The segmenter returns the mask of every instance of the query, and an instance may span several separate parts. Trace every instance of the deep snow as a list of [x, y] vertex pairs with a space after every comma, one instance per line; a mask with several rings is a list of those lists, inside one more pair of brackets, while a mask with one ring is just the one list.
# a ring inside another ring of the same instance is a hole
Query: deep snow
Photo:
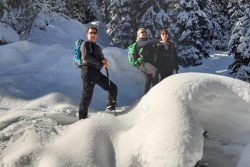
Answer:
[[[109, 62], [109, 71], [110, 79], [118, 85], [117, 116], [104, 112], [107, 97], [107, 93], [96, 85], [92, 102], [90, 106], [89, 119], [78, 121], [78, 105], [80, 100], [82, 85], [81, 86], [80, 70], [74, 68], [72, 64], [72, 51], [74, 43], [78, 38], [86, 39], [84, 32], [89, 25], [83, 25], [74, 21], [62, 20], [58, 22], [53, 22], [43, 31], [33, 27], [29, 41], [22, 41], [0, 47], [0, 135], [0, 166], [8, 167], [19, 166], [57, 167], [68, 166], [78, 166], [91, 167], [95, 166], [108, 167], [115, 166], [119, 167], [128, 166], [166, 166], [170, 167], [193, 166], [199, 159], [201, 164], [206, 162], [210, 167], [245, 167], [250, 166], [249, 150], [250, 136], [250, 124], [248, 120], [250, 113], [250, 87], [248, 83], [235, 79], [228, 75], [226, 69], [233, 59], [222, 52], [211, 52], [211, 58], [203, 60], [203, 65], [195, 67], [185, 68], [181, 67], [179, 73], [165, 79], [149, 91], [147, 95], [141, 98], [143, 86], [143, 76], [137, 69], [129, 66], [126, 54], [127, 50], [112, 47], [108, 47], [109, 40], [105, 32], [104, 24], [96, 22], [91, 23], [100, 29], [98, 44], [102, 46], [104, 54]], [[204, 139], [203, 134], [204, 130], [208, 132]]]

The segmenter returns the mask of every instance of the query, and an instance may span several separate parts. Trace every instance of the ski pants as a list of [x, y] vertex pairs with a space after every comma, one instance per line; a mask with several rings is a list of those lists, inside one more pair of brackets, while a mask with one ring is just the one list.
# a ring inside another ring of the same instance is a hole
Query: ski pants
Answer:
[[79, 108], [79, 116], [82, 118], [86, 118], [88, 114], [88, 108], [91, 102], [91, 101], [93, 94], [95, 84], [99, 85], [100, 87], [109, 92], [108, 96], [108, 100], [114, 100], [116, 103], [117, 94], [118, 90], [116, 85], [111, 81], [110, 82], [110, 86], [109, 84], [108, 77], [102, 74], [100, 70], [90, 66], [83, 66], [82, 68], [81, 75], [83, 86], [82, 95]]
[[158, 75], [159, 73], [158, 69], [153, 65], [151, 63], [147, 62], [145, 62], [141, 63], [138, 67], [138, 68], [143, 74], [144, 72], [144, 88], [143, 95], [145, 95], [149, 90], [152, 83], [152, 87], [156, 85], [159, 81]]

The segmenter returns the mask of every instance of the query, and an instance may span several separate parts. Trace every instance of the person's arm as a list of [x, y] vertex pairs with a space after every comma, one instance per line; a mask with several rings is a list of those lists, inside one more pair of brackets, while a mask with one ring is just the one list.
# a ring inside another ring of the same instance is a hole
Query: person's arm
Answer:
[[101, 69], [103, 67], [103, 63], [99, 60], [96, 59], [92, 56], [91, 55], [92, 50], [91, 45], [92, 44], [88, 41], [84, 41], [81, 45], [81, 49], [80, 47], [81, 53], [81, 57], [83, 65], [91, 64], [95, 66], [96, 68]]
[[142, 47], [150, 45], [152, 45], [156, 44], [159, 40], [155, 39], [151, 40], [149, 40], [147, 41], [141, 40], [137, 41], [137, 45], [138, 47]]
[[170, 46], [171, 44], [173, 49], [174, 63], [175, 63], [174, 67], [176, 71], [177, 73], [179, 69], [178, 65], [179, 63], [179, 60], [176, 48], [174, 44], [175, 43], [170, 43]]

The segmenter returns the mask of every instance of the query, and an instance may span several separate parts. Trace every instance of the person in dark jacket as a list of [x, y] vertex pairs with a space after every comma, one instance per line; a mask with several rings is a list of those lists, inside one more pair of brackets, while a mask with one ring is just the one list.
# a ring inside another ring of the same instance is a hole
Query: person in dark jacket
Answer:
[[[136, 42], [137, 46], [137, 52], [142, 59], [142, 63], [141, 61], [138, 65], [138, 69], [143, 73], [144, 73], [144, 88], [143, 95], [145, 95], [149, 90], [152, 83], [152, 87], [156, 85], [159, 81], [159, 80], [158, 76], [159, 72], [155, 65], [156, 61], [155, 52], [156, 52], [153, 46], [155, 44], [159, 41], [155, 39], [153, 40], [149, 40], [148, 41], [146, 32], [144, 28], [140, 28], [137, 32], [137, 38]], [[139, 54], [140, 47], [141, 48], [143, 48], [143, 50], [141, 54]]]
[[169, 40], [169, 31], [168, 33], [167, 29], [162, 29], [160, 32], [160, 36], [161, 42], [160, 40], [160, 45], [157, 45], [157, 64], [156, 66], [158, 67], [161, 78], [161, 80], [162, 80], [169, 76], [173, 74], [175, 68], [177, 74], [179, 69], [178, 65], [178, 61], [179, 63], [177, 52], [174, 43]]
[[87, 38], [88, 40], [83, 42], [80, 49], [81, 53], [81, 58], [83, 66], [82, 65], [81, 75], [83, 86], [82, 96], [79, 108], [79, 119], [83, 119], [87, 118], [88, 114], [88, 108], [91, 102], [92, 97], [94, 89], [94, 87], [96, 84], [98, 85], [105, 90], [109, 92], [108, 96], [107, 105], [107, 110], [115, 110], [116, 104], [117, 93], [118, 91], [117, 87], [111, 80], [110, 83], [108, 77], [102, 74], [101, 71], [102, 68], [108, 69], [108, 63], [107, 65], [108, 60], [104, 57], [102, 50], [96, 43], [98, 34], [97, 29], [98, 28], [93, 27], [89, 27], [87, 30]]

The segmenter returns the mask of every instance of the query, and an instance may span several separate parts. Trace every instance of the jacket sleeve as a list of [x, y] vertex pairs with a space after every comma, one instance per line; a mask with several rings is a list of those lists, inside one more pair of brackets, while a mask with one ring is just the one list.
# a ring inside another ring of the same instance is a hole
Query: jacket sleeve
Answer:
[[83, 65], [91, 64], [97, 68], [100, 69], [104, 66], [103, 65], [101, 61], [96, 59], [91, 55], [92, 51], [91, 43], [88, 41], [84, 41], [81, 45], [81, 50], [80, 48], [81, 53], [81, 57]]
[[150, 40], [146, 41], [141, 40], [137, 41], [137, 45], [138, 47], [142, 47], [150, 45], [152, 45], [156, 44], [159, 40], [155, 39], [154, 40]]
[[171, 43], [173, 47], [173, 53], [175, 65], [176, 69], [177, 68], [179, 63], [179, 60], [176, 48], [174, 44], [175, 43]]

